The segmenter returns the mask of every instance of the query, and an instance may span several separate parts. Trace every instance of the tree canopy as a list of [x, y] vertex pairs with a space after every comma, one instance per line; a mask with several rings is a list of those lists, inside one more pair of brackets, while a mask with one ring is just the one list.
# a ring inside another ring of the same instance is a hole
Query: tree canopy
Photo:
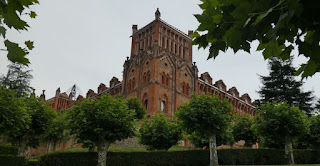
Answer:
[[21, 97], [27, 94], [31, 94], [33, 88], [30, 85], [31, 79], [33, 79], [33, 77], [31, 74], [31, 70], [30, 70], [25, 66], [21, 64], [17, 63], [13, 63], [9, 65], [8, 66], [8, 71], [6, 75], [1, 77], [0, 78], [0, 86], [2, 86], [6, 88], [11, 89], [15, 91], [17, 96], [20, 97]]
[[220, 51], [226, 51], [229, 47], [236, 52], [242, 50], [250, 53], [250, 43], [258, 39], [259, 45], [256, 50], [261, 50], [265, 59], [272, 57], [277, 57], [283, 59], [289, 59], [294, 50], [294, 46], [298, 45], [298, 54], [306, 57], [309, 60], [304, 64], [302, 64], [296, 74], [302, 73], [302, 77], [306, 77], [311, 76], [320, 71], [320, 48], [319, 44], [320, 40], [320, 21], [318, 12], [320, 8], [318, 2], [312, 1], [286, 0], [240, 0], [200, 0], [203, 2], [198, 6], [203, 10], [202, 14], [195, 15], [200, 24], [193, 35], [194, 41], [193, 43], [199, 46], [199, 48], [205, 48], [210, 47], [208, 59], [217, 57]]
[[195, 132], [200, 134], [209, 136], [210, 161], [210, 165], [218, 165], [218, 159], [216, 147], [216, 135], [220, 135], [226, 131], [231, 121], [231, 116], [230, 112], [232, 111], [232, 107], [230, 103], [226, 100], [220, 101], [219, 97], [216, 96], [212, 97], [204, 95], [197, 96], [193, 94], [189, 102], [179, 107], [177, 113], [177, 117], [182, 121], [182, 125], [185, 129], [187, 133], [191, 134]]
[[87, 99], [75, 105], [72, 110], [68, 111], [69, 126], [71, 130], [71, 134], [76, 134], [74, 135], [82, 141], [88, 140], [96, 144], [98, 148], [98, 166], [106, 166], [106, 157], [108, 149], [111, 143], [115, 142], [117, 140], [121, 140], [130, 137], [134, 135], [136, 129], [134, 120], [135, 114], [134, 110], [128, 110], [127, 102], [123, 99], [118, 97], [114, 98], [108, 95], [104, 95], [99, 99]]
[[275, 102], [271, 103], [264, 104], [259, 107], [258, 112], [261, 115], [257, 117], [257, 126], [259, 135], [263, 136], [263, 137], [276, 139], [278, 141], [284, 142], [285, 146], [286, 156], [288, 160], [288, 164], [293, 164], [294, 162], [292, 147], [293, 139], [298, 136], [303, 134], [307, 134], [309, 131], [309, 127], [310, 123], [309, 123], [307, 115], [301, 112], [298, 107], [292, 107], [285, 103], [278, 103]]
[[312, 103], [313, 99], [312, 91], [308, 91], [304, 92], [302, 88], [303, 84], [302, 80], [298, 81], [294, 75], [296, 71], [292, 64], [292, 60], [290, 59], [286, 60], [282, 60], [277, 58], [271, 58], [268, 65], [270, 73], [266, 76], [260, 76], [262, 84], [261, 88], [258, 92], [261, 98], [260, 102], [263, 104], [274, 101], [281, 102], [286, 102], [291, 106], [295, 106], [299, 107], [301, 111], [305, 112], [306, 114], [311, 115], [313, 111]]
[[152, 118], [144, 120], [142, 126], [139, 131], [139, 138], [140, 138], [139, 142], [144, 145], [146, 145], [148, 150], [167, 150], [173, 146], [173, 145], [177, 144], [180, 139], [182, 139], [182, 131], [180, 126], [175, 118], [174, 117], [171, 121], [165, 114], [158, 114], [160, 115], [156, 115], [152, 116]]
[[128, 108], [134, 110], [135, 112], [135, 118], [138, 119], [142, 119], [146, 113], [146, 109], [142, 106], [141, 101], [140, 101], [136, 98], [130, 98], [129, 100], [128, 98], [127, 105], [128, 103]]
[[242, 115], [235, 116], [233, 123], [233, 134], [235, 141], [236, 142], [242, 140], [246, 141], [245, 142], [245, 146], [250, 147], [256, 143], [258, 138], [254, 127], [255, 122], [253, 117], [250, 117], [250, 116], [246, 114], [242, 114]]
[[12, 29], [14, 29], [20, 32], [23, 31], [27, 31], [29, 27], [28, 23], [24, 20], [22, 19], [22, 15], [27, 15], [31, 18], [35, 18], [37, 16], [35, 12], [30, 10], [30, 6], [37, 4], [39, 4], [38, 0], [0, 0], [0, 36], [4, 39], [4, 43], [8, 52], [7, 56], [10, 61], [14, 63], [16, 62], [24, 65], [28, 65], [30, 63], [26, 56], [29, 52], [31, 50], [34, 48], [34, 42], [29, 40], [30, 41], [25, 41], [25, 46], [23, 47], [19, 46], [18, 44], [7, 39], [6, 34], [7, 30]]

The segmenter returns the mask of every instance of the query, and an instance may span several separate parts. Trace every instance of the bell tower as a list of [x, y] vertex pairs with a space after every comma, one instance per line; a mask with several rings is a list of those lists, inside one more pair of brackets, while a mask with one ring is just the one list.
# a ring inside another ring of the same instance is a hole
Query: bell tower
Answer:
[[125, 61], [124, 65], [122, 90], [125, 98], [130, 98], [134, 97], [138, 98], [147, 109], [147, 113], [150, 114], [161, 112], [165, 113], [169, 116], [173, 115], [179, 105], [187, 101], [190, 97], [192, 93], [196, 91], [198, 71], [196, 66], [192, 62], [192, 38], [191, 40], [192, 31], [190, 31], [186, 34], [162, 20], [160, 12], [158, 8], [155, 13], [155, 19], [150, 23], [139, 29], [137, 25], [132, 25], [132, 44], [130, 57]]

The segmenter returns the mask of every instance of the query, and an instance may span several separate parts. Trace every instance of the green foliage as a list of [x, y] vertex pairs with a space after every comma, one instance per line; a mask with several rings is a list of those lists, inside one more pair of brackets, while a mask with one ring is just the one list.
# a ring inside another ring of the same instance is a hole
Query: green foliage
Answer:
[[263, 104], [274, 101], [281, 102], [287, 102], [291, 106], [296, 106], [300, 108], [300, 110], [310, 115], [312, 114], [313, 110], [312, 106], [312, 102], [314, 97], [312, 95], [312, 91], [303, 92], [302, 87], [303, 83], [301, 80], [297, 82], [294, 76], [296, 71], [292, 64], [292, 58], [284, 61], [276, 58], [271, 58], [269, 61], [269, 66], [270, 74], [267, 76], [260, 76], [261, 81], [263, 85], [258, 92], [261, 98], [260, 102]]
[[18, 155], [18, 148], [16, 147], [10, 146], [0, 145], [0, 155], [10, 155], [14, 156]]
[[145, 119], [143, 122], [142, 126], [139, 131], [140, 135], [139, 136], [139, 142], [144, 145], [146, 145], [148, 150], [167, 150], [173, 146], [173, 145], [177, 144], [180, 139], [182, 139], [182, 133], [181, 128], [176, 119], [174, 118], [171, 120], [167, 118], [165, 114], [158, 114], [160, 115], [155, 115], [150, 119]]
[[21, 129], [28, 128], [31, 122], [31, 118], [27, 111], [23, 106], [23, 102], [22, 99], [16, 97], [16, 93], [14, 91], [0, 87], [0, 108], [1, 112], [0, 117], [0, 135], [5, 135], [18, 133]]
[[33, 11], [29, 10], [31, 6], [35, 4], [39, 4], [38, 0], [4, 0], [0, 1], [0, 18], [1, 16], [0, 25], [0, 33], [1, 35], [4, 39], [4, 43], [6, 47], [8, 52], [7, 56], [10, 61], [15, 63], [16, 62], [24, 65], [28, 65], [30, 63], [26, 56], [29, 52], [28, 51], [34, 49], [33, 42], [29, 41], [25, 41], [26, 48], [24, 48], [20, 47], [17, 43], [12, 42], [6, 38], [6, 33], [8, 29], [8, 28], [17, 30], [18, 32], [28, 30], [29, 26], [21, 17], [26, 14], [30, 16], [30, 18], [35, 18], [37, 14]]
[[26, 162], [24, 157], [22, 156], [1, 156], [0, 154], [0, 166], [25, 166]]
[[284, 142], [284, 137], [288, 135], [292, 137], [296, 137], [300, 135], [308, 133], [309, 129], [309, 122], [306, 115], [300, 111], [297, 107], [291, 107], [285, 103], [277, 103], [268, 103], [260, 106], [258, 111], [260, 115], [257, 119], [258, 133], [262, 136], [268, 139], [272, 139], [278, 142]]
[[245, 142], [245, 146], [251, 147], [252, 145], [256, 143], [258, 138], [256, 134], [256, 132], [254, 126], [255, 123], [253, 118], [246, 114], [243, 114], [239, 115], [234, 118], [233, 127], [233, 135], [236, 142], [242, 140], [246, 141]]
[[3, 87], [0, 91], [0, 102], [2, 107], [1, 111], [0, 119], [5, 119], [1, 123], [0, 127], [5, 128], [2, 131], [5, 136], [14, 144], [18, 144], [22, 154], [27, 143], [31, 146], [35, 147], [39, 145], [39, 138], [46, 130], [51, 122], [53, 116], [53, 112], [52, 107], [47, 104], [36, 98], [27, 98], [29, 97], [19, 98], [15, 97], [15, 93], [8, 89], [3, 89]]
[[[119, 165], [128, 166], [134, 165], [145, 166], [155, 165], [162, 166], [172, 165], [175, 166], [205, 166], [209, 165], [209, 151], [205, 150], [192, 150], [188, 151], [179, 151], [169, 152], [165, 151], [143, 152], [108, 152], [108, 166], [117, 166]], [[222, 149], [218, 150], [219, 162], [223, 165], [261, 165], [284, 164], [285, 162], [283, 150], [269, 149]], [[97, 156], [96, 152], [86, 152], [84, 153], [52, 153], [46, 154], [40, 157], [37, 166], [95, 166], [97, 161]], [[297, 164], [320, 164], [319, 155], [319, 151], [299, 150], [294, 152]]]
[[183, 105], [178, 108], [177, 116], [182, 122], [183, 127], [186, 129], [187, 133], [191, 134], [196, 131], [202, 134], [208, 134], [212, 132], [216, 133], [218, 135], [224, 132], [227, 128], [231, 120], [231, 116], [230, 113], [233, 107], [226, 100], [222, 101], [216, 96], [212, 97], [204, 95], [197, 96], [193, 95], [189, 102]]
[[136, 98], [130, 98], [129, 100], [128, 98], [127, 104], [129, 109], [131, 109], [135, 111], [135, 118], [138, 119], [142, 119], [146, 113], [146, 109], [142, 106], [141, 101], [140, 101]]
[[67, 138], [69, 138], [69, 133], [67, 129], [67, 121], [65, 115], [66, 115], [64, 111], [54, 112], [54, 118], [51, 123], [50, 123], [48, 128], [45, 132], [42, 138], [44, 142], [53, 143], [53, 145]]
[[31, 73], [31, 70], [28, 70], [27, 67], [17, 63], [13, 63], [9, 65], [8, 66], [8, 71], [6, 75], [7, 76], [4, 76], [0, 77], [0, 86], [2, 86], [4, 87], [15, 91], [18, 97], [22, 97], [27, 94], [29, 94], [31, 93], [33, 88], [30, 86], [30, 82], [33, 77], [30, 73]]
[[117, 140], [121, 140], [134, 135], [135, 127], [135, 123], [134, 118], [135, 114], [133, 110], [129, 110], [125, 100], [118, 98], [114, 98], [108, 95], [104, 95], [99, 100], [95, 99], [85, 100], [82, 102], [75, 105], [72, 109], [68, 111], [69, 126], [71, 130], [71, 134], [75, 134], [75, 136], [81, 140], [89, 140], [93, 142], [97, 142], [101, 137], [108, 141], [113, 142]]
[[310, 142], [314, 147], [315, 148], [320, 149], [320, 115], [316, 115], [318, 116], [314, 116], [310, 118]]
[[202, 14], [195, 15], [200, 24], [193, 36], [194, 40], [193, 43], [202, 48], [210, 47], [208, 59], [218, 56], [219, 51], [225, 51], [230, 47], [236, 52], [242, 49], [250, 54], [250, 43], [255, 40], [259, 40], [260, 43], [257, 50], [263, 50], [263, 56], [267, 59], [271, 57], [277, 57], [283, 59], [289, 59], [295, 45], [299, 45], [298, 54], [309, 58], [306, 64], [302, 64], [297, 74], [302, 73], [302, 77], [306, 77], [311, 76], [320, 71], [319, 45], [320, 39], [320, 32], [318, 15], [319, 5], [311, 1], [287, 0], [266, 0], [262, 1], [242, 0], [200, 0], [203, 2], [198, 6], [203, 10]]

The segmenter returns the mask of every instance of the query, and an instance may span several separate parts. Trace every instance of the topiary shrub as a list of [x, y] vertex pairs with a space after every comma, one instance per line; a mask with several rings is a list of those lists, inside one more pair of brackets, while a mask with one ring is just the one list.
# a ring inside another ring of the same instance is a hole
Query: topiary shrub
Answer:
[[10, 146], [0, 145], [0, 155], [14, 155], [14, 156], [18, 155], [18, 148], [16, 147]]
[[[209, 165], [209, 150], [191, 150], [189, 151], [165, 151], [143, 152], [110, 152], [106, 155], [108, 156], [107, 161], [108, 166], [148, 166], [152, 165], [159, 166], [205, 166]], [[274, 165], [285, 164], [286, 161], [284, 157], [284, 150], [270, 149], [224, 149], [218, 150], [219, 163], [222, 165]], [[39, 158], [39, 165], [27, 165], [30, 166], [97, 166], [97, 152], [65, 153], [58, 153], [45, 154]], [[320, 151], [298, 150], [294, 152], [296, 160], [296, 163], [303, 164], [320, 164], [319, 157]]]
[[24, 157], [22, 156], [0, 156], [0, 166], [25, 166], [26, 162]]

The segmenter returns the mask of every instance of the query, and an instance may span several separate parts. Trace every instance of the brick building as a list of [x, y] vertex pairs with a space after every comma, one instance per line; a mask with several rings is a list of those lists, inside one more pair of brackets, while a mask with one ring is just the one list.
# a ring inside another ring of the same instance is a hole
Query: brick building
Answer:
[[[195, 62], [192, 61], [192, 41], [191, 36], [193, 32], [189, 31], [187, 34], [167, 23], [160, 18], [161, 14], [158, 9], [155, 14], [155, 19], [147, 25], [139, 29], [137, 25], [132, 25], [132, 38], [131, 55], [125, 61], [123, 65], [123, 75], [122, 82], [115, 77], [110, 80], [109, 87], [102, 83], [98, 87], [96, 92], [91, 89], [87, 92], [86, 97], [95, 97], [103, 94], [122, 95], [126, 98], [130, 98], [135, 97], [141, 100], [146, 109], [148, 114], [163, 112], [171, 116], [177, 110], [178, 106], [188, 101], [193, 93], [198, 94], [205, 94], [216, 95], [223, 99], [227, 99], [233, 106], [233, 112], [246, 113], [255, 116], [254, 107], [249, 94], [240, 95], [236, 87], [228, 89], [222, 80], [217, 81], [213, 83], [212, 79], [207, 71], [199, 76], [198, 69]], [[60, 93], [60, 88], [58, 88], [55, 97], [48, 100], [52, 106], [56, 111], [67, 108], [73, 105], [76, 101], [72, 100], [72, 94]], [[77, 101], [81, 101], [83, 97], [78, 95]]]

